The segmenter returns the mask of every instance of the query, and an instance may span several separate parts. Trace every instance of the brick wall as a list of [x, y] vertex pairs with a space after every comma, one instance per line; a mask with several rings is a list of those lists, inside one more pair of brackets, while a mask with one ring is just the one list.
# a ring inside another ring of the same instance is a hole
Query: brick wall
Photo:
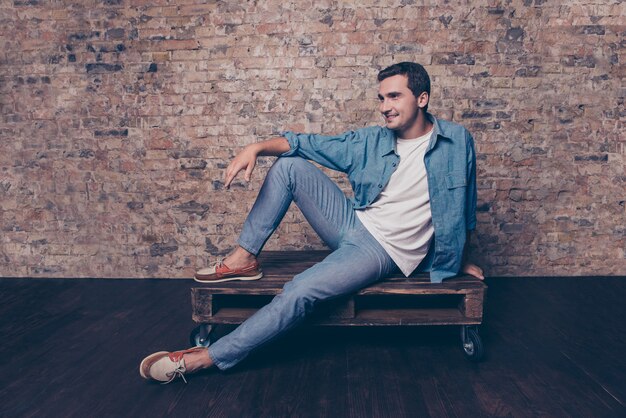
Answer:
[[[431, 112], [465, 125], [474, 133], [478, 153], [479, 223], [471, 247], [489, 275], [626, 275], [626, 175], [625, 94], [626, 2], [585, 0], [563, 2], [536, 0], [445, 2], [405, 0], [387, 1], [282, 1], [118, 0], [82, 1], [0, 0], [0, 105], [2, 110], [0, 168], [0, 276], [65, 277], [188, 277], [212, 254], [222, 254], [232, 246], [272, 159], [263, 159], [250, 185], [240, 180], [228, 192], [222, 188], [223, 168], [240, 147], [287, 129], [329, 133], [380, 123], [376, 99], [378, 70], [394, 62], [411, 59], [425, 65], [433, 80]], [[276, 235], [268, 243], [267, 249], [321, 248], [321, 243], [296, 210], [291, 210]], [[347, 189], [345, 178], [335, 177]]]

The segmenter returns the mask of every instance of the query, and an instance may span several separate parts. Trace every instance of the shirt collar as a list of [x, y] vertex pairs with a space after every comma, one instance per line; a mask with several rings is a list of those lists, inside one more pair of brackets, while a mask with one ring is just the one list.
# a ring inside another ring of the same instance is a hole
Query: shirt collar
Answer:
[[384, 140], [385, 142], [381, 148], [381, 156], [385, 156], [395, 152], [395, 133], [391, 130], [385, 127], [383, 130], [385, 133]]
[[427, 119], [433, 124], [433, 128], [432, 135], [430, 139], [428, 147], [426, 151], [427, 152], [434, 148], [438, 139], [440, 135], [443, 137], [448, 137], [443, 130], [436, 117], [431, 114], [427, 112], [426, 115]]
[[[426, 111], [426, 116], [429, 121], [433, 124], [433, 128], [431, 137], [426, 152], [430, 151], [434, 147], [439, 136], [447, 137], [443, 131], [436, 117]], [[387, 155], [393, 152], [395, 153], [396, 138], [394, 132], [387, 128], [383, 128], [386, 133], [385, 137], [386, 143], [381, 149], [382, 153], [381, 156]]]

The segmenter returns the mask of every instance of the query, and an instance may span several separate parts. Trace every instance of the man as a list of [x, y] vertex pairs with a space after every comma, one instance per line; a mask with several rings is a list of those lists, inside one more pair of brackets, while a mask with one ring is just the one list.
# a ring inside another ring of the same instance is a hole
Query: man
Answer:
[[[311, 312], [317, 302], [352, 293], [389, 275], [399, 268], [407, 277], [415, 270], [430, 270], [431, 282], [439, 282], [462, 271], [483, 279], [482, 270], [464, 258], [470, 230], [475, 228], [476, 189], [475, 184], [475, 158], [473, 140], [469, 132], [457, 124], [437, 120], [427, 112], [430, 93], [430, 78], [420, 64], [404, 62], [387, 67], [378, 74], [380, 110], [385, 120], [385, 127], [369, 127], [335, 136], [327, 136], [284, 132], [284, 136], [249, 145], [232, 160], [225, 173], [225, 186], [229, 186], [240, 171], [249, 182], [258, 155], [279, 156], [267, 175], [256, 201], [244, 224], [237, 248], [223, 260], [197, 272], [195, 280], [206, 283], [234, 280], [255, 280], [263, 277], [256, 257], [282, 219], [292, 201], [296, 203], [309, 223], [333, 251], [326, 259], [294, 277], [275, 298], [232, 332], [207, 348], [199, 347], [177, 352], [157, 352], [145, 358], [140, 365], [141, 377], [167, 383], [194, 371], [214, 367], [224, 370], [243, 360], [251, 351], [295, 326]], [[307, 160], [347, 174], [355, 196], [349, 200], [326, 175]]]

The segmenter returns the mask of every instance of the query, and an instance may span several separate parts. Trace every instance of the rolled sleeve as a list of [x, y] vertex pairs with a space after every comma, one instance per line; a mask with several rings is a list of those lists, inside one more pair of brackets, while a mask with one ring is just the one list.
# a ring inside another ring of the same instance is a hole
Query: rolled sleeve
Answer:
[[282, 154], [281, 153], [281, 157], [287, 157], [291, 156], [296, 155], [300, 145], [300, 141], [299, 140], [298, 135], [290, 131], [285, 131], [280, 134], [289, 142], [290, 150]]
[[352, 157], [351, 147], [353, 142], [358, 140], [359, 136], [355, 131], [349, 131], [338, 135], [330, 136], [314, 134], [300, 133], [296, 133], [289, 131], [285, 131], [281, 134], [289, 142], [290, 150], [280, 156], [286, 157], [296, 155], [315, 162], [321, 165], [331, 169], [344, 172], [348, 171], [351, 165]]

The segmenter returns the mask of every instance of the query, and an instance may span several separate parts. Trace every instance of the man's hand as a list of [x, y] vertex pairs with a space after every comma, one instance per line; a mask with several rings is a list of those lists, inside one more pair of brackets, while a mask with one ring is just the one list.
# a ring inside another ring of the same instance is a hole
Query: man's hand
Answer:
[[462, 268], [462, 272], [473, 276], [481, 280], [484, 280], [483, 269], [478, 266], [472, 263], [468, 262], [464, 263], [464, 264]]
[[248, 145], [233, 159], [227, 168], [225, 174], [225, 187], [228, 188], [233, 180], [240, 171], [245, 170], [244, 177], [246, 181], [250, 181], [251, 175], [253, 170], [256, 165], [256, 160], [258, 156], [279, 156], [290, 150], [290, 146], [286, 138], [282, 137], [278, 137]]
[[253, 144], [245, 147], [230, 163], [225, 172], [225, 187], [228, 189], [232, 181], [240, 171], [245, 170], [244, 176], [245, 180], [249, 182], [251, 177], [252, 172], [256, 164], [256, 161], [258, 154], [257, 148]]

